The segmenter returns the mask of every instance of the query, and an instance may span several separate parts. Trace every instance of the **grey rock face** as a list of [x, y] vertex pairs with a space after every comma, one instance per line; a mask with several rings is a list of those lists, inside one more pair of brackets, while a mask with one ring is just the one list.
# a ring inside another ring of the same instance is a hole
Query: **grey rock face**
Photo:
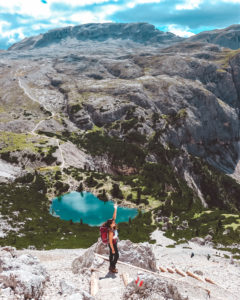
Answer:
[[232, 25], [224, 29], [208, 31], [202, 32], [194, 36], [187, 39], [187, 41], [192, 41], [196, 42], [198, 41], [211, 43], [220, 45], [220, 46], [229, 48], [233, 49], [237, 49], [240, 48], [240, 24], [235, 24], [237, 25]]
[[[142, 268], [150, 270], [155, 271], [157, 270], [156, 263], [156, 259], [152, 251], [151, 247], [149, 243], [141, 243], [135, 244], [128, 240], [123, 240], [118, 242], [119, 258], [122, 261]], [[109, 250], [108, 246], [104, 245], [100, 240], [98, 242], [94, 244], [91, 248], [96, 253], [105, 255], [109, 255]]]
[[[98, 166], [97, 158], [84, 155], [82, 151], [75, 152], [76, 148], [69, 144], [72, 132], [80, 136], [84, 131], [93, 130], [100, 126], [104, 134], [127, 142], [135, 136], [143, 135], [148, 143], [151, 136], [158, 135], [157, 142], [163, 145], [172, 145], [192, 155], [200, 157], [225, 173], [231, 174], [235, 171], [239, 156], [239, 152], [240, 60], [238, 51], [231, 51], [206, 42], [194, 42], [188, 39], [178, 44], [169, 44], [167, 40], [173, 41], [173, 36], [159, 32], [150, 25], [142, 24], [90, 24], [53, 30], [46, 34], [24, 40], [12, 47], [10, 51], [0, 52], [2, 77], [0, 79], [1, 100], [0, 117], [5, 121], [0, 124], [1, 130], [17, 133], [25, 132], [37, 134], [39, 130], [50, 133], [56, 132], [60, 137], [64, 134], [65, 144], [61, 145], [66, 164], [82, 167], [86, 161], [88, 166]], [[190, 159], [181, 155], [173, 162], [174, 168], [183, 171], [182, 176], [197, 193], [204, 204], [200, 186], [190, 168], [185, 168]], [[109, 154], [100, 152], [108, 166], [101, 169], [111, 173], [117, 172]], [[145, 161], [157, 162], [154, 153], [148, 152]], [[20, 157], [25, 151], [19, 151], [19, 165], [25, 161]], [[30, 166], [41, 167], [40, 161]], [[26, 111], [21, 110], [23, 106], [32, 107]], [[160, 40], [167, 43], [163, 49]], [[144, 141], [141, 147], [145, 148]], [[36, 139], [41, 140], [36, 134]]]
[[22, 297], [25, 299], [30, 299], [34, 298], [39, 299], [43, 293], [45, 284], [48, 279], [48, 275], [44, 267], [40, 265], [38, 259], [30, 255], [26, 254], [17, 256], [14, 248], [9, 247], [5, 247], [0, 249], [0, 284], [2, 285], [3, 291], [6, 289], [6, 293], [8, 293], [10, 287], [15, 297]]
[[181, 41], [183, 38], [177, 36], [169, 32], [164, 32], [160, 31], [150, 24], [146, 23], [107, 23], [99, 24], [92, 23], [72, 27], [71, 26], [63, 28], [51, 30], [44, 34], [26, 39], [10, 47], [10, 50], [18, 50], [29, 49], [48, 46], [54, 43], [59, 43], [63, 40], [70, 39], [74, 39], [84, 41], [88, 40], [99, 41], [104, 41], [108, 39], [129, 39], [139, 43], [163, 43], [163, 44]]
[[[155, 257], [152, 251], [151, 246], [147, 243], [143, 243], [135, 244], [128, 240], [125, 240], [118, 242], [119, 258], [123, 263], [124, 262], [146, 269], [150, 270], [155, 271], [157, 270]], [[81, 273], [86, 271], [86, 269], [97, 268], [103, 264], [103, 260], [95, 256], [94, 253], [96, 253], [107, 256], [109, 255], [109, 250], [108, 246], [103, 244], [99, 238], [99, 241], [92, 246], [80, 257], [74, 260], [72, 264], [72, 269], [73, 273]]]
[[60, 294], [65, 298], [73, 300], [94, 300], [94, 296], [93, 298], [88, 292], [81, 290], [77, 287], [76, 287], [71, 283], [70, 283], [63, 280], [60, 283]]
[[86, 269], [96, 268], [102, 265], [104, 261], [104, 260], [99, 258], [94, 255], [94, 247], [92, 246], [81, 256], [80, 257], [75, 259], [72, 263], [72, 270], [74, 274], [81, 273], [86, 271]]
[[190, 240], [190, 241], [198, 244], [199, 245], [205, 245], [205, 240], [203, 238], [197, 237], [195, 237]]
[[183, 300], [206, 299], [206, 293], [202, 290], [198, 288], [189, 287], [184, 287], [183, 284], [177, 283], [170, 280], [164, 279], [148, 274], [139, 274], [138, 278], [140, 283], [142, 280], [142, 286], [140, 287], [136, 284], [135, 280], [129, 283], [124, 292], [123, 297], [124, 300], [136, 300], [140, 299], [153, 300], [161, 300], [168, 299], [179, 300]]

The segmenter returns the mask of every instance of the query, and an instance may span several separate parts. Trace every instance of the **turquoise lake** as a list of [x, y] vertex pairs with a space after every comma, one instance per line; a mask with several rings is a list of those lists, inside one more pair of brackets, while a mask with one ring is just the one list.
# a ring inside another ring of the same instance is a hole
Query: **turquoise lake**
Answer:
[[[58, 216], [64, 220], [71, 220], [74, 222], [79, 222], [82, 218], [82, 222], [91, 226], [99, 226], [108, 219], [112, 218], [114, 210], [114, 201], [109, 201], [105, 202], [100, 200], [95, 196], [88, 192], [72, 192], [62, 196], [54, 198], [52, 202], [50, 209], [50, 213], [54, 216]], [[121, 207], [118, 206], [117, 214], [116, 223], [124, 222], [128, 222], [130, 217], [132, 219], [137, 216], [138, 212], [137, 209]]]

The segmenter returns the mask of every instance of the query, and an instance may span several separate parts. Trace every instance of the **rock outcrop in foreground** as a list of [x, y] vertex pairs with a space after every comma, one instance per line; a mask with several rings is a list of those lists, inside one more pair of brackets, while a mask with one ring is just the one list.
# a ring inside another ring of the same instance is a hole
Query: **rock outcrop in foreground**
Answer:
[[[140, 283], [142, 280], [143, 284], [140, 288], [135, 281], [131, 281], [128, 285], [123, 295], [123, 300], [137, 300], [141, 299], [156, 300], [163, 300], [168, 299], [179, 300], [183, 300], [194, 299], [194, 288], [189, 288], [188, 291], [180, 291], [177, 284], [173, 282], [169, 282], [168, 280], [151, 275], [142, 273], [138, 276]], [[204, 299], [206, 296], [206, 292], [198, 289], [199, 294], [197, 299]]]
[[43, 294], [45, 284], [49, 277], [44, 267], [40, 264], [38, 259], [29, 254], [25, 254], [18, 256], [15, 249], [11, 247], [5, 247], [0, 249], [0, 287], [2, 299], [40, 299]]
[[[118, 243], [118, 248], [120, 257], [123, 262], [142, 268], [153, 271], [157, 271], [156, 260], [149, 243], [139, 243], [137, 244], [133, 243], [129, 240], [123, 240]], [[102, 265], [104, 261], [99, 258], [95, 256], [94, 252], [95, 253], [107, 256], [109, 255], [109, 248], [101, 242], [100, 238], [97, 243], [90, 247], [82, 256], [78, 258], [73, 261], [72, 266], [73, 273], [77, 273], [81, 272], [86, 268], [96, 268]]]
[[[158, 240], [154, 246], [147, 243], [135, 244], [127, 240], [119, 241], [120, 259], [117, 265], [118, 274], [109, 273], [108, 251], [108, 247], [102, 245], [99, 241], [86, 250], [82, 249], [57, 249], [48, 251], [30, 250], [24, 250], [16, 251], [13, 247], [0, 248], [0, 300], [28, 299], [51, 300], [113, 300], [137, 300], [141, 299], [150, 300], [163, 300], [167, 299], [180, 300], [205, 300], [209, 298], [216, 300], [238, 300], [237, 293], [239, 289], [239, 262], [235, 259], [228, 259], [225, 251], [219, 250], [216, 256], [216, 250], [207, 245], [201, 246], [195, 243], [182, 244], [172, 248], [165, 247], [173, 242], [173, 241], [162, 236], [162, 232], [156, 231], [154, 237]], [[189, 272], [203, 279], [207, 277], [217, 284], [200, 281], [188, 276], [183, 277], [175, 272], [176, 267], [184, 273]], [[165, 269], [170, 268], [173, 273], [159, 271], [160, 266]], [[99, 258], [97, 253], [101, 253], [105, 258]], [[138, 283], [142, 282], [141, 287], [135, 283], [138, 278]], [[97, 287], [94, 294], [93, 286]], [[192, 253], [196, 254], [191, 258]], [[152, 268], [157, 268], [153, 272]]]

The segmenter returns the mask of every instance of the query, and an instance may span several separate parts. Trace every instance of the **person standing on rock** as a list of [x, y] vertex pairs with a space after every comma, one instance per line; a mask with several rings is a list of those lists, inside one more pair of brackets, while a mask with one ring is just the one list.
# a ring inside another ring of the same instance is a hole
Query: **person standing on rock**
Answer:
[[117, 245], [118, 236], [117, 227], [116, 223], [115, 223], [117, 211], [117, 204], [114, 204], [114, 211], [112, 219], [107, 220], [105, 223], [105, 225], [108, 229], [108, 245], [110, 250], [109, 261], [110, 262], [109, 271], [113, 273], [117, 273], [118, 271], [116, 268], [116, 264], [119, 257], [119, 255]]

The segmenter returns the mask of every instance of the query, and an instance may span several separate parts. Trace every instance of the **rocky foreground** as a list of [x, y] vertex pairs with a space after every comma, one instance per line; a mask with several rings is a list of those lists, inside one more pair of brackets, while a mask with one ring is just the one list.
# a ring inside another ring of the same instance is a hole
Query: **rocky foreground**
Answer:
[[[240, 276], [239, 263], [232, 259], [224, 258], [224, 252], [213, 249], [210, 242], [206, 240], [204, 246], [192, 242], [180, 245], [175, 248], [168, 248], [173, 241], [162, 236], [162, 232], [156, 230], [152, 236], [158, 241], [154, 246], [147, 243], [134, 244], [127, 240], [119, 242], [120, 260], [126, 264], [118, 264], [119, 273], [115, 275], [108, 272], [108, 262], [100, 256], [108, 257], [108, 249], [99, 241], [86, 250], [82, 249], [66, 250], [59, 249], [48, 251], [26, 250], [17, 251], [10, 247], [1, 248], [0, 273], [0, 299], [40, 299], [44, 300], [51, 299], [79, 299], [88, 300], [115, 299], [165, 299], [184, 300], [209, 299], [239, 299], [237, 293], [240, 287], [239, 276]], [[186, 271], [198, 277], [201, 281], [186, 275]], [[143, 283], [140, 288], [136, 283], [137, 277]], [[184, 277], [176, 273], [176, 269], [187, 276]], [[205, 281], [205, 277], [210, 279], [214, 284]], [[159, 267], [167, 271], [161, 273]]]

